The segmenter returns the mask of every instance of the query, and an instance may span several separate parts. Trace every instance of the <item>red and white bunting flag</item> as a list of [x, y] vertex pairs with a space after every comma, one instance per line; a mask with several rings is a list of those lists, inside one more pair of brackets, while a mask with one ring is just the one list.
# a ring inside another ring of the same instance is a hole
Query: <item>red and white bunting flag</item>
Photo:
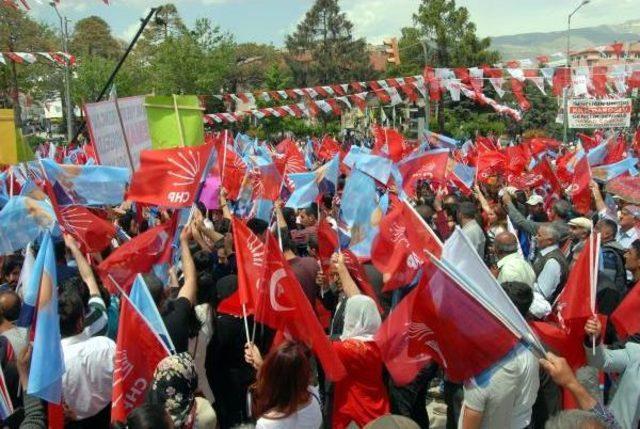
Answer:
[[366, 93], [361, 93], [359, 94], [354, 94], [348, 97], [363, 113], [365, 111], [366, 107]]
[[490, 79], [489, 77], [489, 81], [493, 87], [499, 97], [501, 98], [504, 96], [505, 92], [502, 87], [504, 82], [504, 78], [500, 77], [499, 78], [491, 77]]
[[460, 101], [461, 85], [461, 81], [458, 79], [450, 79], [447, 84], [447, 88], [453, 101]]
[[331, 107], [331, 111], [336, 115], [339, 116], [342, 114], [342, 110], [340, 108], [336, 99], [334, 98], [330, 98], [326, 100], [326, 103]]
[[535, 76], [537, 77], [527, 77], [527, 81], [528, 80], [533, 83], [542, 93], [542, 94], [546, 95], [546, 93], [544, 87], [544, 78], [539, 76]]
[[320, 86], [317, 86], [313, 88], [315, 92], [319, 95], [324, 98], [326, 98], [330, 95], [324, 90], [324, 88]]
[[0, 63], [5, 64], [6, 64], [6, 61], [2, 53], [0, 53]]
[[304, 91], [306, 94], [308, 96], [314, 99], [318, 96], [318, 92], [313, 88], [305, 88]]
[[304, 91], [304, 90], [297, 88], [298, 89], [294, 89], [295, 94], [301, 97], [305, 96], [306, 95]]
[[349, 100], [346, 96], [343, 96], [335, 98], [343, 103], [350, 109], [352, 108], [351, 102]]
[[327, 101], [323, 100], [317, 100], [313, 102], [317, 105], [318, 109], [319, 108], [326, 113], [330, 113], [332, 110], [332, 108]]
[[322, 86], [321, 88], [330, 96], [336, 95], [335, 94], [335, 92], [331, 86]]
[[288, 99], [288, 95], [286, 91], [280, 90], [276, 92], [281, 99]]
[[264, 101], [269, 102], [271, 101], [271, 98], [268, 92], [262, 92], [260, 96], [261, 96]]
[[402, 98], [399, 93], [397, 89], [392, 87], [389, 87], [385, 89], [390, 98], [390, 104], [393, 106], [402, 103]]

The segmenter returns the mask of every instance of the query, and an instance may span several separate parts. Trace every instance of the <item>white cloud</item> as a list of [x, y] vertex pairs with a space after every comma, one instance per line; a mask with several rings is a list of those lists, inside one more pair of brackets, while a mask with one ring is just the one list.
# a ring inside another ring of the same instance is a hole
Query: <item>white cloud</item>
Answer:
[[342, 2], [342, 6], [347, 15], [354, 25], [354, 32], [357, 37], [365, 37], [370, 43], [381, 43], [383, 38], [394, 36], [400, 36], [400, 28], [412, 25], [412, 14], [417, 11], [418, 6], [418, 2], [414, 0], [396, 0], [392, 1], [384, 0], [347, 0]]

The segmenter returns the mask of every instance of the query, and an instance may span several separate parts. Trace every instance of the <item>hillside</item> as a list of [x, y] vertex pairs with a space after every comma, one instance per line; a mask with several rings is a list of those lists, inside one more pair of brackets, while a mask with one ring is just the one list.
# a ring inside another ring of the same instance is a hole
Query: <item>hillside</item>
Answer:
[[[566, 52], [566, 31], [556, 31], [544, 33], [527, 33], [512, 35], [492, 37], [492, 47], [500, 52], [504, 59], [533, 58], [538, 55], [548, 55], [558, 52]], [[606, 25], [572, 29], [571, 34], [571, 50], [610, 44], [616, 41], [631, 42], [640, 41], [640, 19], [625, 22], [619, 25]]]

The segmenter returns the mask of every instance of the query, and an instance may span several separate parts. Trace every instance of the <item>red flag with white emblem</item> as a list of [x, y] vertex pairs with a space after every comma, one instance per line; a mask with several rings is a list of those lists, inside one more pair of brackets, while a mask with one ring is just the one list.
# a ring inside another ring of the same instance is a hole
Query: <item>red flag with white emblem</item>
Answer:
[[280, 250], [277, 242], [271, 233], [267, 231], [265, 267], [261, 284], [259, 289], [255, 312], [255, 320], [307, 344], [313, 351], [320, 361], [325, 372], [331, 381], [337, 381], [346, 375], [345, 369], [339, 358], [335, 353], [295, 275], [289, 266]]
[[114, 363], [111, 418], [112, 422], [125, 422], [128, 415], [131, 411], [143, 403], [146, 398], [146, 392], [152, 381], [154, 372], [159, 362], [170, 354], [163, 342], [151, 328], [146, 320], [129, 300], [124, 293], [122, 297], [116, 347], [116, 355]]
[[128, 200], [173, 208], [182, 208], [191, 206], [194, 200], [212, 149], [212, 145], [201, 145], [201, 146], [154, 150], [146, 150], [141, 152], [140, 167], [133, 175], [131, 185], [127, 195]]

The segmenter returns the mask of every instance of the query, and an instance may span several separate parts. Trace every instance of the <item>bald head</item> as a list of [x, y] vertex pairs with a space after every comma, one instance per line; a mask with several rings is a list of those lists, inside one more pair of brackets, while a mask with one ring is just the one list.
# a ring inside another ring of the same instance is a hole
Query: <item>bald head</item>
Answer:
[[513, 234], [509, 232], [502, 232], [495, 237], [494, 245], [496, 253], [500, 256], [502, 256], [517, 252], [518, 248], [518, 242], [517, 237]]
[[19, 296], [13, 291], [8, 290], [0, 293], [0, 313], [2, 316], [2, 318], [12, 322], [18, 319], [20, 313], [21, 305], [21, 301]]

